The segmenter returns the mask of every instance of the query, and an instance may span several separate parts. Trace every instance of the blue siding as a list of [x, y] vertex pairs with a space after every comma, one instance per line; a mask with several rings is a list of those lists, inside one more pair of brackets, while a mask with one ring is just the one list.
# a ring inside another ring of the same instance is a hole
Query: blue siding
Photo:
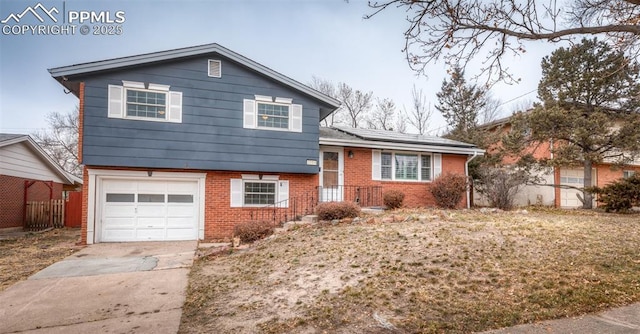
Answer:
[[[306, 165], [307, 159], [318, 159], [319, 149], [319, 122], [320, 108], [331, 108], [321, 102], [220, 56], [212, 55], [150, 66], [146, 66], [72, 79], [85, 81], [83, 148], [83, 164], [93, 166], [101, 166], [245, 171], [303, 173], [318, 173], [318, 167]], [[123, 80], [170, 85], [172, 91], [181, 91], [183, 96], [182, 123], [171, 123], [107, 118], [107, 88], [109, 84], [121, 85]], [[253, 99], [255, 94], [277, 97], [293, 98], [293, 103], [303, 105], [303, 122], [302, 133], [243, 128], [243, 99]], [[207, 59], [222, 59], [222, 78], [211, 78], [207, 76]]]

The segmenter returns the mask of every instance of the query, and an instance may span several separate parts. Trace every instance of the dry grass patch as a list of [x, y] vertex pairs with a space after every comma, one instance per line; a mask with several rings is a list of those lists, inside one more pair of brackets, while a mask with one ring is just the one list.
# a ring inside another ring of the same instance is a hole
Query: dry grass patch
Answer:
[[48, 266], [66, 257], [80, 249], [76, 244], [80, 239], [80, 229], [56, 229], [40, 233], [28, 233], [22, 236], [0, 241], [0, 292], [17, 282], [25, 279]]
[[526, 213], [481, 213], [477, 211], [405, 211], [391, 213], [409, 218], [400, 223], [322, 225], [297, 229], [261, 242], [248, 250], [198, 261], [191, 272], [190, 284], [181, 327], [183, 333], [233, 332], [238, 333], [331, 333], [386, 332], [407, 333], [472, 332], [597, 311], [610, 307], [640, 301], [640, 220], [638, 215], [620, 215], [544, 210]]

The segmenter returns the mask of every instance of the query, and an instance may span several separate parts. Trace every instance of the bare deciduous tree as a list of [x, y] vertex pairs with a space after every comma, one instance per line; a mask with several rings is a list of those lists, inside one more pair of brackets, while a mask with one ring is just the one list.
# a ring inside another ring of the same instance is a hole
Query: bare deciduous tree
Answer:
[[603, 36], [619, 50], [633, 57], [640, 54], [640, 0], [569, 0], [561, 2], [556, 0], [543, 1], [531, 0], [489, 0], [485, 1], [473, 0], [387, 0], [379, 1], [373, 0], [368, 3], [373, 12], [364, 18], [370, 18], [390, 7], [396, 7], [406, 11], [409, 26], [404, 33], [405, 39], [405, 51], [408, 63], [416, 71], [424, 73], [426, 65], [443, 60], [451, 65], [460, 64], [465, 67], [472, 58], [484, 57], [479, 75], [486, 75], [487, 83], [493, 83], [498, 81], [513, 82], [518, 81], [503, 64], [505, 55], [518, 55], [526, 52], [524, 41], [541, 40], [554, 43], [563, 40], [571, 40], [576, 37], [581, 38], [586, 34]]
[[363, 92], [359, 90], [355, 90], [345, 83], [339, 83], [337, 91], [337, 99], [340, 100], [344, 109], [344, 115], [347, 119], [348, 125], [354, 128], [358, 128], [361, 124], [363, 117], [367, 114], [371, 107], [373, 94], [372, 92]]
[[499, 99], [493, 97], [489, 91], [485, 95], [485, 100], [486, 100], [484, 108], [480, 111], [480, 120], [481, 124], [489, 123], [494, 121], [498, 118], [502, 111], [501, 107], [502, 103]]
[[78, 159], [79, 112], [77, 106], [74, 111], [65, 114], [57, 112], [53, 112], [47, 115], [47, 121], [50, 128], [45, 130], [39, 131], [31, 134], [35, 141], [66, 171], [78, 177], [82, 177], [82, 169]]
[[[337, 98], [337, 91], [335, 85], [331, 81], [314, 76], [313, 76], [309, 86], [318, 91], [328, 96], [333, 98]], [[332, 126], [339, 120], [340, 116], [340, 112], [342, 111], [342, 107], [340, 107], [322, 121], [323, 125], [328, 127]]]
[[420, 135], [424, 135], [428, 129], [428, 123], [433, 113], [430, 104], [427, 103], [426, 98], [423, 93], [421, 89], [419, 91], [414, 84], [412, 91], [412, 105], [410, 111], [405, 113], [407, 116], [407, 122], [415, 127]]
[[369, 128], [374, 129], [380, 129], [389, 131], [394, 130], [394, 116], [396, 107], [394, 102], [390, 99], [384, 98], [377, 98], [377, 103], [376, 108], [367, 119], [367, 124]]
[[406, 133], [407, 131], [407, 118], [406, 114], [402, 112], [399, 112], [396, 114], [394, 131], [401, 133]]

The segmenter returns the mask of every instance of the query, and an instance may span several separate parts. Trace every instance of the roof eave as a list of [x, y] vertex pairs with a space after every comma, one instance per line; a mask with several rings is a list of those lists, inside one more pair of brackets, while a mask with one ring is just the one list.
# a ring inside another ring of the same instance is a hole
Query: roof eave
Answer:
[[323, 145], [346, 146], [379, 149], [417, 151], [424, 151], [440, 153], [445, 153], [471, 155], [474, 154], [483, 156], [486, 151], [478, 148], [453, 147], [449, 146], [435, 145], [411, 144], [407, 143], [398, 143], [363, 140], [350, 140], [321, 137], [319, 144]]
[[286, 85], [302, 92], [331, 106], [334, 110], [340, 107], [340, 101], [325, 95], [297, 81], [279, 73], [250, 59], [223, 47], [216, 43], [203, 45], [132, 56], [79, 64], [48, 69], [49, 73], [61, 83], [71, 76], [103, 71], [132, 66], [201, 55], [209, 53], [217, 53], [241, 64], [257, 72], [270, 77]]

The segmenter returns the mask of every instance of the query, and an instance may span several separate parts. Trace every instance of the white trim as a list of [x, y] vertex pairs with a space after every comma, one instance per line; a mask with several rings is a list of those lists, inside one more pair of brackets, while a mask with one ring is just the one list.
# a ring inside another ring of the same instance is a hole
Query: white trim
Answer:
[[260, 174], [241, 174], [241, 178], [244, 180], [260, 180], [271, 181], [275, 181], [279, 180], [279, 175], [262, 175], [262, 178], [260, 178]]
[[101, 197], [96, 195], [102, 188], [102, 184], [103, 180], [116, 179], [147, 180], [167, 181], [178, 180], [185, 181], [185, 180], [197, 182], [199, 194], [198, 213], [197, 215], [198, 219], [198, 239], [204, 239], [204, 215], [206, 199], [205, 187], [206, 179], [206, 173], [174, 172], [169, 172], [153, 171], [152, 177], [148, 175], [148, 171], [105, 170], [101, 169], [93, 169], [87, 168], [89, 178], [88, 191], [87, 234], [87, 243], [90, 244], [100, 242], [101, 238], [100, 232], [101, 228], [101, 222], [96, 221], [102, 217], [100, 209], [102, 205], [97, 205], [96, 201]]
[[[323, 172], [322, 168], [324, 164], [323, 153], [326, 152], [331, 152], [338, 153], [338, 185], [344, 185], [344, 147], [320, 147], [319, 160], [320, 171], [319, 176], [319, 186], [323, 187], [323, 191], [326, 191], [323, 186]], [[344, 190], [342, 186], [338, 189], [342, 192], [331, 196], [326, 196], [333, 199], [337, 198], [342, 199], [344, 198]], [[325, 197], [325, 194], [323, 194], [323, 198]]]
[[122, 86], [128, 88], [146, 89], [145, 84], [146, 83], [140, 82], [128, 81], [122, 80]]
[[476, 148], [465, 148], [434, 145], [428, 145], [410, 144], [375, 141], [351, 140], [324, 138], [321, 137], [319, 141], [319, 145], [322, 145], [356, 147], [366, 148], [395, 150], [400, 151], [409, 151], [441, 153], [462, 154], [467, 155], [476, 153], [478, 155], [484, 155], [484, 150]]
[[169, 92], [170, 88], [170, 85], [166, 85], [149, 83], [148, 88], [148, 90], [153, 90]]
[[276, 103], [291, 104], [292, 104], [293, 99], [292, 98], [288, 98], [276, 97], [275, 100]]
[[[380, 170], [380, 179], [376, 181], [389, 182], [402, 182], [425, 183], [431, 183], [434, 179], [434, 172], [435, 168], [434, 163], [434, 153], [430, 152], [402, 151], [394, 150], [395, 151], [388, 150], [380, 151], [380, 164], [377, 166]], [[396, 174], [395, 157], [398, 153], [399, 155], [412, 156], [417, 156], [418, 159], [417, 172], [418, 179], [397, 179]], [[381, 170], [382, 166], [382, 160], [381, 158], [382, 154], [392, 154], [391, 169], [391, 179], [383, 179]], [[430, 156], [431, 167], [431, 178], [428, 180], [422, 180], [422, 156]], [[372, 161], [372, 170], [374, 167], [374, 161]]]
[[268, 102], [273, 103], [273, 98], [271, 96], [255, 95], [254, 94], [255, 100], [255, 101]]

